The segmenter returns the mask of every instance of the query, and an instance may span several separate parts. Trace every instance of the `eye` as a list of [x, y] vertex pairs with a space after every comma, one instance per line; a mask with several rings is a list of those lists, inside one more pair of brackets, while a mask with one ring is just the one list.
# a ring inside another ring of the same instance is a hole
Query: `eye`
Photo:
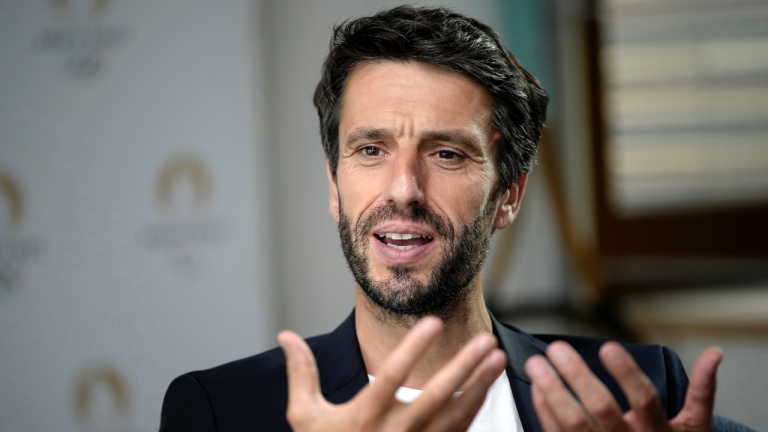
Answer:
[[377, 157], [382, 155], [382, 151], [380, 148], [373, 146], [365, 146], [359, 150], [364, 156], [369, 157]]
[[437, 156], [441, 159], [449, 160], [458, 158], [460, 156], [456, 153], [451, 151], [443, 150], [442, 150], [437, 153]]

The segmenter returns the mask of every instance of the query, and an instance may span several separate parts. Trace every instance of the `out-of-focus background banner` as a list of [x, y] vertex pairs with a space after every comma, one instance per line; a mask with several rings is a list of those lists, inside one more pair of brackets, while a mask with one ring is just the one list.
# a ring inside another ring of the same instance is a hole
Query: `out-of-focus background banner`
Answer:
[[[0, 10], [0, 431], [148, 431], [157, 429], [163, 395], [171, 379], [185, 372], [214, 366], [274, 347], [277, 329], [290, 328], [307, 337], [332, 330], [352, 310], [355, 284], [346, 267], [328, 207], [324, 160], [311, 99], [333, 24], [402, 2], [379, 0], [232, 0], [228, 1], [2, 0]], [[759, 430], [768, 429], [768, 228], [768, 0], [458, 0], [420, 4], [444, 4], [493, 26], [524, 66], [540, 79], [552, 98], [538, 164], [531, 177], [520, 219], [510, 228], [496, 234], [483, 279], [489, 306], [499, 318], [529, 331], [580, 334], [672, 346], [688, 368], [707, 345], [725, 348], [715, 411]]]
[[186, 369], [205, 368], [268, 348], [274, 335], [270, 284], [265, 267], [272, 250], [267, 242], [266, 195], [263, 120], [266, 107], [259, 93], [263, 63], [254, 38], [256, 9], [250, 1], [43, 1], [0, 2], [0, 209], [0, 423], [0, 431], [148, 431], [157, 429], [163, 394], [171, 379]]

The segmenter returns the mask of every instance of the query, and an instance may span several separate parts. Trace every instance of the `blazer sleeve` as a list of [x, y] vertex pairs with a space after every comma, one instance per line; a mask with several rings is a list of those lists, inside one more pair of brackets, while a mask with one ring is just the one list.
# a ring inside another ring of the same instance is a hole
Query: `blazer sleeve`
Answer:
[[668, 347], [662, 347], [666, 376], [667, 392], [666, 396], [667, 402], [667, 418], [672, 419], [680, 412], [684, 405], [689, 381], [686, 373], [681, 361], [676, 353]]
[[758, 432], [746, 426], [726, 418], [715, 415], [713, 418], [713, 432]]
[[159, 432], [213, 432], [217, 431], [215, 419], [207, 396], [202, 386], [192, 375], [186, 374], [175, 379], [170, 385], [167, 391], [163, 402]]

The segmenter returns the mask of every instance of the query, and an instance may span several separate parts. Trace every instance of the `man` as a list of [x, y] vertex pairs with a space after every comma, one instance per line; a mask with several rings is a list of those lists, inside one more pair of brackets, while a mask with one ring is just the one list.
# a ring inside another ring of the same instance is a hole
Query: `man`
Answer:
[[711, 431], [715, 372], [722, 355], [716, 348], [705, 352], [694, 367], [690, 386], [677, 356], [666, 348], [567, 338], [572, 344], [534, 337], [499, 323], [486, 311], [481, 288], [481, 269], [493, 231], [510, 226], [519, 210], [546, 110], [547, 97], [540, 85], [502, 46], [496, 34], [485, 25], [445, 9], [402, 6], [337, 26], [315, 95], [327, 163], [330, 212], [338, 224], [343, 251], [356, 280], [356, 307], [348, 319], [332, 333], [304, 341], [291, 331], [278, 335], [281, 348], [206, 371], [185, 374], [171, 383], [164, 404], [160, 431], [295, 430], [299, 431], [460, 430], [485, 431], [648, 430]]

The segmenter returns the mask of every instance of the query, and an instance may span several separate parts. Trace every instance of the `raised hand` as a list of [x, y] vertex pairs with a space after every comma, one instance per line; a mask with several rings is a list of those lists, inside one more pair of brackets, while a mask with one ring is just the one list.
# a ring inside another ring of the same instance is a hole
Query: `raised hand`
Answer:
[[[526, 364], [526, 371], [532, 381], [532, 391], [533, 401], [542, 426], [546, 432], [585, 431], [634, 431], [710, 432], [712, 428], [716, 370], [722, 358], [722, 352], [717, 348], [709, 348], [699, 357], [692, 371], [684, 407], [674, 419], [668, 420], [660, 403], [654, 386], [620, 344], [608, 342], [600, 350], [600, 359], [624, 391], [631, 408], [627, 413], [623, 413], [607, 388], [595, 376], [572, 347], [565, 342], [559, 341], [551, 344], [547, 350], [547, 357], [551, 364], [542, 356], [531, 357]], [[580, 403], [568, 391], [559, 377], [558, 373], [579, 398]]]
[[[488, 388], [504, 369], [507, 357], [498, 349], [496, 339], [488, 333], [477, 335], [442, 369], [429, 381], [418, 399], [409, 405], [396, 400], [394, 395], [419, 359], [442, 330], [442, 324], [437, 318], [429, 317], [422, 320], [410, 331], [377, 372], [376, 381], [366, 387], [354, 398], [345, 404], [335, 405], [327, 402], [321, 394], [317, 369], [311, 350], [299, 336], [289, 330], [278, 334], [278, 340], [286, 355], [289, 392], [287, 419], [296, 432], [344, 431], [465, 431], [483, 403]], [[465, 391], [455, 398], [452, 394], [461, 388]]]

